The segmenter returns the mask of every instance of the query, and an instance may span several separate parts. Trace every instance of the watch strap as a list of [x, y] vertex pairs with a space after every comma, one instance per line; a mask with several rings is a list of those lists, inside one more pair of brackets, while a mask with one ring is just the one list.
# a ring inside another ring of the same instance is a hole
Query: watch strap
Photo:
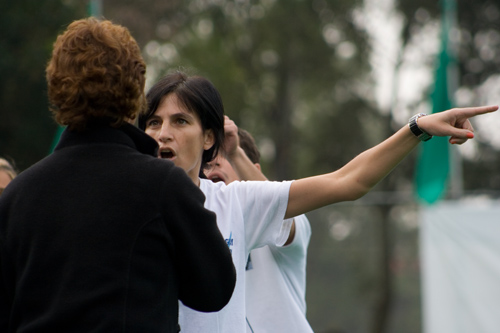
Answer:
[[418, 113], [410, 118], [408, 124], [409, 127], [412, 133], [421, 141], [427, 141], [431, 139], [433, 135], [431, 135], [419, 128], [418, 123], [418, 118], [428, 115], [424, 113]]

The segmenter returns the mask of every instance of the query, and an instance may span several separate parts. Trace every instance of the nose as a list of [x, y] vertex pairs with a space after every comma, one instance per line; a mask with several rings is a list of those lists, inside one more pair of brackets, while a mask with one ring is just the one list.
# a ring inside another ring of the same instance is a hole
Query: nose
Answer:
[[164, 122], [166, 123], [163, 123], [159, 134], [158, 140], [161, 142], [165, 143], [171, 141], [172, 141], [173, 138], [171, 129], [169, 127], [168, 123]]

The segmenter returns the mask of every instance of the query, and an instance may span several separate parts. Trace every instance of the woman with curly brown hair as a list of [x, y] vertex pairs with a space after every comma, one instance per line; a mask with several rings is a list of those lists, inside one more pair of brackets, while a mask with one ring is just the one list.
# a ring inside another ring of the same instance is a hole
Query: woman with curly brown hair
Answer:
[[48, 93], [52, 111], [58, 124], [67, 126], [54, 153], [24, 171], [9, 184], [0, 201], [0, 332], [178, 332], [178, 301], [202, 312], [218, 311], [230, 300], [235, 282], [235, 273], [230, 252], [217, 227], [214, 213], [203, 209], [204, 197], [183, 170], [155, 157], [158, 147], [154, 140], [130, 123], [145, 107], [144, 86], [145, 65], [138, 46], [125, 27], [91, 18], [75, 21], [57, 38], [47, 70]]

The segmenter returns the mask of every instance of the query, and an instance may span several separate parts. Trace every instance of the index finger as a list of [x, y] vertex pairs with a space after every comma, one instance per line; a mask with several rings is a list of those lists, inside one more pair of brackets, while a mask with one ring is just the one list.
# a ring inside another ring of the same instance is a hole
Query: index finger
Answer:
[[469, 118], [479, 115], [488, 113], [493, 112], [498, 110], [498, 105], [493, 105], [495, 106], [489, 106], [473, 107], [463, 108], [459, 109], [463, 115]]

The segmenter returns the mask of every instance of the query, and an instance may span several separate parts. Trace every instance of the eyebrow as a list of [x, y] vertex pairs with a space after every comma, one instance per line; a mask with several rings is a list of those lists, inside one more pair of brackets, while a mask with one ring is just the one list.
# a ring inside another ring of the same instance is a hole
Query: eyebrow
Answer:
[[192, 111], [182, 110], [174, 114], [173, 115], [173, 116], [180, 115], [184, 115], [184, 114], [188, 115], [193, 116], [194, 113]]
[[[192, 118], [196, 118], [196, 113], [195, 113], [192, 111], [179, 111], [181, 112], [177, 112], [167, 117], [172, 118], [173, 118], [181, 116], [187, 116]], [[154, 118], [157, 119], [161, 119], [161, 118], [156, 112], [150, 116], [146, 121], [148, 121]]]

